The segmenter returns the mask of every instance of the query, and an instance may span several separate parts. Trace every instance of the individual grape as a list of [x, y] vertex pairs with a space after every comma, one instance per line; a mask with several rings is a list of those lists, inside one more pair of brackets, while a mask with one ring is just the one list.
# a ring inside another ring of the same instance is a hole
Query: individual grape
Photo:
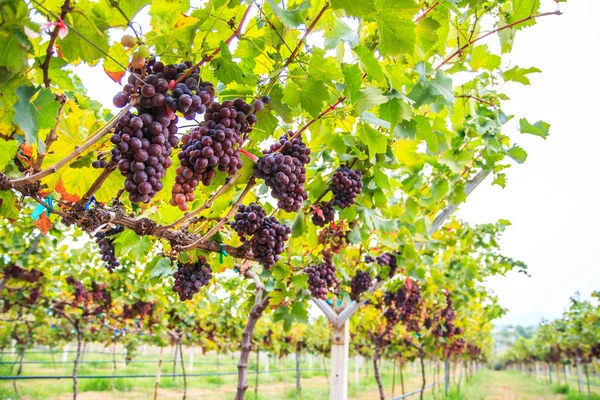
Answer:
[[198, 293], [200, 288], [209, 284], [212, 277], [212, 272], [210, 266], [204, 257], [199, 257], [198, 261], [191, 263], [180, 263], [177, 270], [173, 275], [175, 279], [173, 290], [175, 292], [179, 295], [181, 301], [191, 300], [194, 294]]
[[119, 267], [120, 264], [115, 255], [114, 240], [112, 237], [118, 233], [123, 232], [124, 228], [122, 226], [117, 228], [113, 228], [105, 232], [98, 232], [94, 237], [99, 247], [100, 251], [101, 258], [105, 263], [105, 265], [109, 273], [113, 273], [115, 268]]
[[261, 111], [264, 107], [264, 102], [261, 100], [255, 100], [254, 104], [254, 110], [257, 111]]
[[270, 103], [270, 96], [266, 95], [263, 95], [261, 99], [264, 104], [266, 104]]
[[351, 292], [350, 296], [352, 300], [358, 301], [361, 294], [367, 291], [371, 286], [371, 277], [369, 272], [367, 271], [358, 270], [355, 275], [351, 280]]
[[352, 170], [347, 167], [343, 166], [338, 168], [334, 174], [330, 185], [330, 189], [334, 195], [333, 204], [343, 209], [349, 207], [354, 204], [356, 196], [362, 192], [362, 173], [358, 170]]
[[308, 195], [304, 188], [304, 184], [306, 181], [306, 170], [305, 166], [310, 160], [310, 150], [302, 141], [300, 137], [290, 140], [289, 137], [292, 133], [288, 131], [288, 135], [281, 136], [279, 142], [271, 145], [269, 150], [263, 151], [264, 156], [254, 165], [254, 176], [261, 179], [265, 180], [265, 184], [270, 188], [272, 196], [278, 200], [278, 207], [288, 212], [294, 212], [299, 210], [302, 206], [302, 202], [308, 198]]
[[237, 212], [234, 217], [234, 220], [229, 224], [237, 233], [243, 241], [246, 241], [246, 236], [253, 236], [262, 226], [266, 217], [266, 211], [261, 206], [251, 202], [248, 206], [240, 205]]
[[263, 222], [262, 227], [255, 232], [250, 241], [250, 246], [255, 259], [268, 269], [279, 260], [279, 254], [283, 253], [286, 243], [291, 232], [291, 228], [287, 226], [280, 224], [278, 220], [274, 217], [268, 217]]
[[[322, 202], [313, 208], [312, 222], [317, 226], [323, 227], [326, 224], [333, 221], [335, 218], [335, 210], [331, 202]], [[320, 214], [318, 211], [316, 210], [320, 210]]]
[[163, 186], [161, 180], [172, 163], [169, 157], [172, 153], [172, 148], [177, 146], [179, 140], [176, 135], [177, 129], [177, 119], [161, 118], [164, 116], [145, 113], [137, 115], [128, 112], [117, 121], [115, 134], [109, 139], [115, 146], [112, 152], [112, 160], [117, 163], [117, 167], [125, 179], [125, 189], [129, 194], [130, 202], [148, 202]]
[[129, 96], [123, 92], [118, 92], [113, 98], [113, 103], [115, 107], [122, 108], [126, 106], [129, 101]]
[[372, 256], [368, 255], [365, 255], [364, 258], [364, 262], [368, 264], [369, 263], [371, 263], [375, 261], [375, 260]]
[[307, 268], [303, 271], [308, 275], [308, 287], [310, 292], [313, 297], [325, 300], [327, 295], [330, 291], [334, 290], [338, 282], [336, 275], [336, 268], [333, 264], [332, 257], [330, 253], [324, 253], [324, 262], [318, 264]]
[[390, 278], [394, 276], [396, 274], [398, 266], [397, 263], [397, 259], [395, 255], [391, 253], [384, 253], [376, 258], [377, 263], [381, 266], [389, 266], [389, 272], [388, 277]]
[[242, 168], [242, 163], [239, 149], [243, 141], [242, 137], [230, 128], [226, 128], [221, 123], [210, 129], [206, 123], [195, 129], [182, 137], [183, 146], [178, 156], [181, 165], [175, 170], [177, 174], [172, 191], [171, 205], [179, 207], [182, 211], [186, 211], [188, 207], [187, 203], [194, 200], [194, 191], [200, 183], [208, 187], [218, 171], [227, 173], [230, 177], [234, 175]]
[[142, 56], [139, 53], [135, 53], [132, 57], [131, 62], [131, 66], [136, 69], [139, 69], [143, 68], [146, 62], [146, 58]]
[[128, 47], [130, 48], [135, 46], [136, 44], [136, 38], [130, 35], [123, 35], [121, 39], [121, 43], [124, 47]]
[[147, 45], [142, 45], [138, 47], [137, 55], [138, 53], [141, 57], [146, 58], [150, 56], [150, 51]]

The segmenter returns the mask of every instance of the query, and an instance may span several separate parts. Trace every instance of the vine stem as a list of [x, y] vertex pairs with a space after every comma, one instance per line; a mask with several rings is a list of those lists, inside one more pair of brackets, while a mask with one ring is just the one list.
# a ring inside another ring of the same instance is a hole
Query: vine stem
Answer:
[[241, 175], [241, 173], [239, 173], [234, 176], [225, 184], [207, 201], [203, 205], [197, 209], [185, 215], [171, 224], [162, 226], [160, 230], [165, 230], [173, 228], [189, 220], [202, 212], [212, 206], [215, 200], [231, 187]]
[[491, 35], [520, 24], [531, 20], [546, 16], [555, 15], [560, 15], [563, 13], [558, 10], [557, 11], [534, 14], [511, 23], [495, 29], [485, 34], [474, 39], [470, 40], [465, 44], [460, 47], [454, 52], [444, 59], [435, 69], [436, 71], [446, 64], [456, 56], [462, 54], [463, 51], [477, 42]]
[[[49, 72], [49, 68], [51, 59], [54, 52], [54, 45], [60, 29], [59, 25], [55, 25], [53, 30], [50, 35], [50, 39], [46, 50], [46, 54], [44, 62], [41, 66], [43, 73], [43, 79], [45, 87], [49, 89], [50, 83]], [[61, 8], [61, 13], [58, 19], [60, 21], [64, 20], [66, 16], [72, 9], [71, 4], [70, 5], [71, 0], [65, 0]]]
[[[335, 103], [324, 110], [316, 117], [311, 120], [303, 126], [289, 138], [290, 141], [298, 137], [307, 129], [314, 123], [336, 108], [340, 104], [346, 99], [345, 96], [341, 96]], [[272, 153], [275, 154], [282, 150], [283, 146], [280, 146], [277, 150]]]
[[[191, 68], [190, 68], [179, 78], [175, 81], [175, 85], [176, 84], [187, 78], [192, 72], [192, 71], [210, 61], [221, 51], [221, 47], [217, 47], [212, 53], [205, 57], [199, 62]], [[252, 7], [252, 4], [250, 4], [245, 11], [236, 29], [233, 33], [224, 43], [228, 46], [232, 42], [234, 38], [239, 37], [242, 28], [244, 23], [247, 18]]]
[[101, 187], [106, 180], [112, 173], [116, 168], [117, 164], [111, 161], [94, 182], [88, 191], [84, 195], [77, 203], [77, 206], [81, 206], [87, 204], [87, 203]]
[[175, 250], [179, 251], [185, 251], [190, 250], [194, 248], [203, 243], [216, 233], [232, 216], [237, 210], [240, 204], [255, 184], [254, 178], [251, 178], [247, 185], [242, 192], [236, 201], [228, 212], [218, 223], [205, 234], [197, 240], [185, 246], [180, 247]]
[[242, 334], [242, 343], [239, 361], [237, 366], [238, 370], [238, 379], [235, 400], [243, 400], [245, 397], [245, 393], [248, 388], [247, 379], [247, 369], [249, 356], [252, 349], [252, 335], [255, 327], [269, 303], [270, 298], [268, 294], [264, 295], [265, 287], [260, 278], [254, 271], [249, 269], [243, 274], [248, 278], [254, 281], [255, 289], [255, 300]]
[[116, 124], [119, 118], [127, 113], [131, 107], [135, 105], [135, 101], [132, 101], [118, 114], [105, 125], [93, 134], [84, 144], [76, 146], [74, 150], [71, 153], [51, 167], [47, 169], [24, 178], [16, 179], [11, 181], [11, 187], [16, 188], [35, 182], [58, 171], [58, 170], [66, 165], [102, 139], [106, 135], [111, 132], [112, 129]]
[[41, 168], [43, 161], [45, 157], [48, 153], [51, 145], [58, 137], [56, 133], [59, 125], [62, 113], [66, 100], [65, 96], [59, 95], [61, 96], [57, 96], [57, 101], [59, 101], [60, 105], [58, 110], [55, 124], [51, 131], [48, 134], [45, 141], [45, 152], [38, 155], [34, 167], [33, 171], [38, 173]]
[[428, 14], [430, 12], [438, 5], [439, 5], [439, 1], [436, 1], [434, 4], [429, 7], [419, 16], [414, 20], [415, 24], [419, 22], [421, 20], [425, 18]]
[[474, 100], [488, 105], [494, 108], [497, 108], [497, 105], [496, 105], [491, 102], [481, 98], [471, 95], [458, 95], [455, 97], [460, 98], [465, 98]]
[[286, 60], [283, 66], [279, 70], [276, 75], [272, 78], [267, 87], [266, 93], [269, 93], [273, 86], [280, 76], [282, 72], [286, 69], [296, 56], [303, 45], [306, 38], [313, 30], [319, 20], [328, 8], [329, 6], [329, 2], [326, 2], [322, 8], [309, 27], [308, 27], [303, 36], [288, 58]]

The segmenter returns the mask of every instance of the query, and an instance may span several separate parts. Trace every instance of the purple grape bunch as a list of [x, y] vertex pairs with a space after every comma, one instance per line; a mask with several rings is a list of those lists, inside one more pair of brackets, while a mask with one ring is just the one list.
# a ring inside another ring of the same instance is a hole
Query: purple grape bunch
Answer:
[[333, 201], [333, 205], [340, 207], [342, 209], [349, 207], [355, 203], [356, 196], [362, 192], [362, 173], [358, 170], [353, 170], [344, 166], [340, 166], [333, 175], [332, 180], [330, 185], [330, 189], [334, 195]]
[[175, 282], [174, 281], [173, 291], [179, 295], [181, 301], [190, 300], [193, 298], [194, 294], [198, 293], [203, 286], [207, 286], [212, 278], [212, 272], [210, 266], [204, 257], [199, 257], [197, 261], [192, 263], [180, 263], [177, 270], [174, 274]]
[[313, 297], [325, 300], [327, 295], [330, 291], [334, 290], [338, 282], [336, 275], [336, 268], [333, 262], [331, 254], [325, 252], [323, 262], [309, 267], [305, 269], [305, 272], [308, 276], [308, 285], [310, 293]]

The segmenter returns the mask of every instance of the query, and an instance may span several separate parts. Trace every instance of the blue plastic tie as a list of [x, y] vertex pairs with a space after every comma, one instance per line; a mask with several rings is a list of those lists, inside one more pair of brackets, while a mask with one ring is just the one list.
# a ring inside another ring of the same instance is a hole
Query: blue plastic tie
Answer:
[[221, 242], [220, 246], [219, 255], [219, 260], [220, 264], [223, 264], [223, 259], [228, 256], [228, 253], [225, 251], [224, 246]]
[[38, 205], [34, 210], [32, 214], [33, 221], [34, 220], [38, 220], [40, 216], [44, 213], [44, 210], [49, 217], [53, 209], [53, 202], [52, 198], [48, 197], [44, 198], [44, 202], [47, 206], [47, 207], [42, 204]]
[[91, 205], [93, 204], [96, 208], [97, 206], [97, 202], [95, 198], [95, 196], [92, 196], [90, 200], [86, 203], [85, 208], [87, 210], [89, 210]]
[[333, 305], [332, 301], [330, 299], [326, 299], [326, 301], [329, 305]]

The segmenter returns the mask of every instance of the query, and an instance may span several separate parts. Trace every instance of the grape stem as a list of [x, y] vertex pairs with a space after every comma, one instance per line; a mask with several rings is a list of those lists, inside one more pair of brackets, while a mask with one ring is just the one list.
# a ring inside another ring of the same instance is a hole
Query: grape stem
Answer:
[[279, 70], [274, 77], [272, 77], [269, 83], [265, 92], [268, 94], [277, 80], [278, 80], [281, 74], [289, 65], [297, 55], [304, 43], [308, 35], [312, 32], [320, 18], [321, 18], [330, 5], [327, 1], [320, 11], [311, 24], [306, 30], [303, 36], [288, 58], [286, 60], [283, 66]]
[[[192, 72], [194, 70], [200, 67], [206, 63], [210, 61], [221, 51], [221, 47], [217, 47], [212, 53], [205, 57], [199, 62], [191, 68], [189, 68], [179, 79], [175, 80], [175, 84], [179, 83], [188, 77]], [[223, 42], [228, 46], [233, 40], [235, 38], [240, 36], [243, 25], [249, 14], [252, 4], [250, 4], [245, 11], [236, 29], [230, 37]]]
[[414, 21], [415, 25], [417, 23], [428, 15], [435, 7], [439, 5], [439, 1], [436, 1], [436, 2], [426, 9], [422, 14], [417, 17]]
[[77, 145], [71, 153], [51, 167], [47, 169], [26, 177], [10, 181], [10, 186], [15, 189], [22, 188], [26, 185], [33, 183], [45, 177], [57, 172], [61, 168], [68, 164], [98, 142], [111, 131], [118, 121], [120, 117], [124, 115], [136, 104], [136, 100], [132, 100], [123, 110], [113, 118], [103, 127], [98, 130], [82, 145]]
[[190, 250], [205, 242], [219, 230], [233, 215], [237, 210], [244, 198], [249, 192], [255, 184], [255, 179], [252, 177], [236, 201], [226, 215], [212, 228], [205, 234], [197, 240], [187, 245], [179, 247], [174, 248], [174, 251], [178, 252]]
[[222, 186], [214, 195], [199, 208], [191, 212], [186, 214], [182, 217], [171, 224], [162, 226], [158, 231], [167, 230], [173, 228], [189, 220], [203, 211], [211, 207], [215, 200], [229, 189], [236, 181], [241, 175], [240, 172], [229, 179], [229, 181]]
[[106, 180], [116, 168], [117, 164], [111, 161], [94, 182], [88, 191], [84, 195], [77, 203], [75, 207], [80, 207], [85, 205], [94, 195], [101, 187]]
[[240, 153], [247, 157], [248, 158], [255, 163], [257, 162], [259, 158], [253, 154], [248, 152], [248, 151], [244, 149], [240, 149]]
[[560, 15], [563, 13], [558, 10], [557, 11], [534, 14], [503, 26], [495, 29], [489, 32], [474, 39], [470, 40], [465, 44], [460, 47], [454, 52], [444, 59], [435, 69], [436, 71], [446, 64], [456, 56], [462, 54], [463, 51], [477, 42], [491, 35], [520, 24], [531, 20], [546, 16], [555, 15]]
[[45, 157], [48, 153], [51, 145], [58, 137], [56, 133], [59, 125], [63, 109], [66, 101], [66, 97], [62, 95], [57, 95], [55, 100], [59, 101], [60, 105], [58, 110], [55, 124], [51, 131], [48, 134], [45, 140], [45, 153], [39, 153], [35, 163], [33, 171], [38, 173], [41, 168], [43, 161]]
[[[43, 81], [46, 88], [50, 88], [49, 68], [51, 59], [54, 52], [54, 45], [60, 29], [60, 27], [57, 23], [54, 28], [50, 35], [50, 39], [46, 51], [46, 55], [43, 63], [41, 66], [43, 73]], [[58, 21], [63, 21], [66, 17], [66, 16], [72, 9], [70, 0], [65, 0], [61, 8], [61, 12]]]
[[[316, 117], [309, 121], [290, 137], [288, 138], [289, 142], [298, 137], [308, 128], [314, 123], [336, 108], [340, 104], [347, 98], [342, 95], [335, 103], [324, 110]], [[271, 154], [275, 154], [279, 152], [283, 149], [282, 145]]]

